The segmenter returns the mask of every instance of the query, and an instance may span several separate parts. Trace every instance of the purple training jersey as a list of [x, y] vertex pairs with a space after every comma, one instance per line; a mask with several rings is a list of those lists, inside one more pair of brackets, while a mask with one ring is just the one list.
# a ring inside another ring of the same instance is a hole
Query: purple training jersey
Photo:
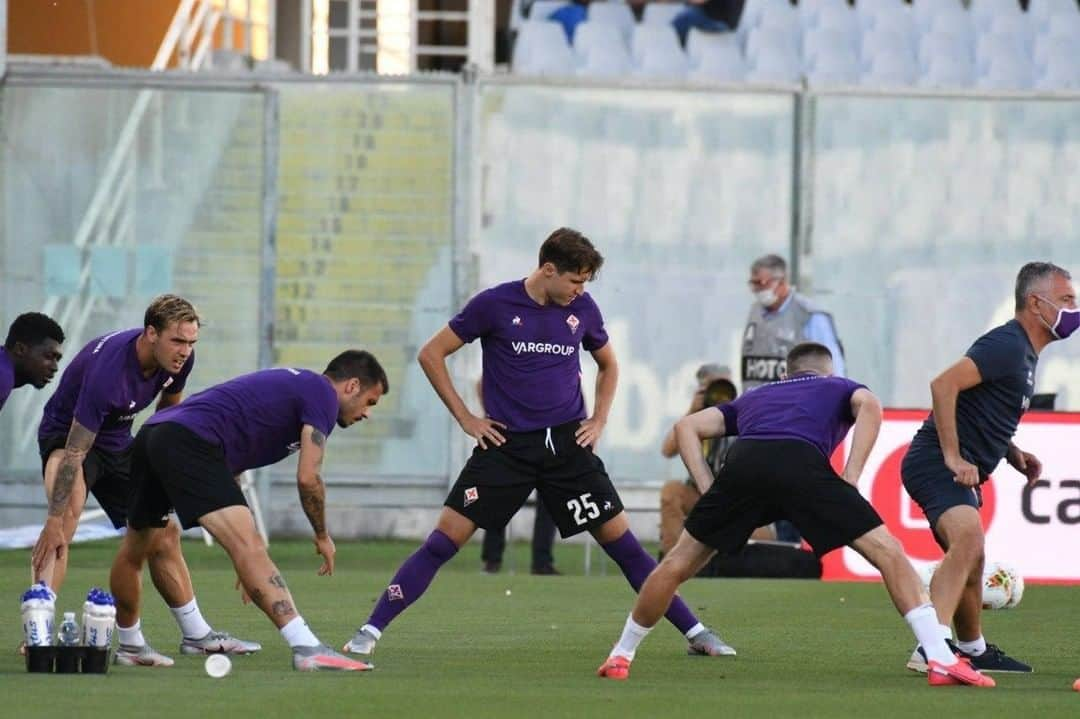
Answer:
[[125, 450], [132, 443], [131, 426], [137, 414], [152, 403], [160, 392], [172, 394], [182, 392], [195, 361], [193, 351], [178, 374], [173, 375], [160, 368], [148, 377], [144, 376], [136, 355], [136, 342], [144, 328], [136, 328], [116, 332], [94, 339], [79, 351], [63, 373], [57, 389], [45, 406], [38, 434], [39, 439], [68, 435], [73, 419], [88, 430], [97, 433], [94, 446], [107, 451], [118, 452]]
[[716, 406], [724, 415], [726, 435], [737, 435], [742, 439], [774, 440], [793, 439], [805, 441], [816, 447], [828, 458], [846, 436], [854, 421], [850, 403], [853, 393], [864, 385], [842, 377], [798, 374], [792, 377], [759, 387], [747, 392], [732, 402]]
[[482, 390], [486, 415], [507, 425], [510, 431], [522, 432], [555, 426], [585, 418], [586, 414], [581, 385], [579, 347], [591, 352], [602, 348], [608, 340], [599, 309], [588, 293], [581, 294], [567, 306], [538, 304], [527, 294], [523, 279], [494, 286], [476, 295], [449, 323], [450, 329], [465, 343], [481, 338], [483, 364]]
[[185, 427], [206, 441], [222, 447], [229, 467], [234, 474], [275, 463], [299, 449], [303, 425], [310, 425], [328, 437], [336, 423], [339, 407], [336, 392], [329, 378], [306, 369], [274, 368], [246, 374], [200, 392], [180, 404], [155, 413], [145, 424], [175, 423]]
[[10, 357], [4, 347], [0, 347], [0, 408], [1, 410], [14, 387], [15, 378], [14, 373], [14, 367]]

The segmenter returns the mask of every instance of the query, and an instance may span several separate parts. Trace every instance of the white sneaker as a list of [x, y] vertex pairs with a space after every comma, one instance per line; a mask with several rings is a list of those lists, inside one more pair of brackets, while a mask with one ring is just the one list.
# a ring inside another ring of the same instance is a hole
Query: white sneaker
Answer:
[[375, 665], [348, 658], [323, 645], [311, 647], [293, 647], [293, 667], [298, 671], [312, 672], [317, 671], [371, 671]]
[[174, 660], [156, 651], [148, 644], [137, 646], [120, 644], [114, 656], [114, 664], [124, 666], [155, 666], [170, 667], [174, 665]]
[[911, 656], [906, 664], [906, 668], [917, 673], [926, 674], [929, 669], [928, 662], [921, 645], [917, 645], [913, 651]]
[[377, 641], [376, 637], [364, 629], [359, 629], [351, 640], [346, 643], [343, 648], [343, 652], [361, 655], [371, 655], [375, 648]]
[[179, 648], [181, 653], [187, 655], [203, 655], [215, 653], [238, 655], [252, 654], [261, 650], [261, 644], [236, 638], [225, 632], [212, 631], [203, 637], [198, 639], [184, 637]]
[[736, 656], [736, 650], [725, 642], [709, 628], [695, 636], [689, 642], [687, 653], [691, 655], [720, 656]]

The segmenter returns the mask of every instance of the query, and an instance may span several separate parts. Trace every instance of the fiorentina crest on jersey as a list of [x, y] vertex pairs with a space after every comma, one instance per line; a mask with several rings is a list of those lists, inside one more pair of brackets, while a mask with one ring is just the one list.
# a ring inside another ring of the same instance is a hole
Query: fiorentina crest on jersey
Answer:
[[464, 506], [468, 506], [477, 501], [478, 499], [478, 489], [475, 487], [465, 488], [464, 495]]
[[403, 590], [399, 584], [391, 584], [388, 588], [387, 593], [390, 601], [400, 600], [404, 600]]
[[576, 334], [576, 331], [580, 323], [579, 319], [573, 314], [571, 314], [567, 317], [566, 322], [571, 330], [572, 334]]

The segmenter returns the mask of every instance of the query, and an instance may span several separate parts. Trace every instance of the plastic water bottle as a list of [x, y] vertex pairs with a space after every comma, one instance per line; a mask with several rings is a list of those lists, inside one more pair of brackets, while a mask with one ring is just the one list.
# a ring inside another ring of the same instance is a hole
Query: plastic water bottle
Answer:
[[83, 632], [82, 638], [84, 646], [100, 649], [108, 649], [111, 645], [112, 636], [114, 632], [116, 612], [114, 597], [107, 592], [97, 587], [90, 589], [83, 607], [83, 614], [82, 618]]
[[65, 612], [63, 620], [58, 630], [58, 644], [61, 646], [78, 646], [80, 638], [79, 628], [75, 618], [75, 612]]
[[43, 582], [39, 582], [28, 589], [22, 596], [21, 609], [24, 633], [27, 646], [33, 647], [42, 646], [52, 646], [52, 638], [56, 596]]

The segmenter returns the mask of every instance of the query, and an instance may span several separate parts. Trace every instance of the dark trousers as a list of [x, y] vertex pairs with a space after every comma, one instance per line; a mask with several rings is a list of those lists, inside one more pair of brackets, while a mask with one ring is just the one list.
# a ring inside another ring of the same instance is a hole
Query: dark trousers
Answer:
[[[553, 556], [552, 551], [556, 530], [556, 526], [550, 514], [542, 502], [538, 502], [536, 506], [536, 512], [533, 530], [532, 545], [532, 567], [541, 567], [553, 565]], [[485, 531], [482, 548], [482, 562], [501, 562], [503, 557], [506, 544], [506, 534], [505, 527], [500, 530]]]

